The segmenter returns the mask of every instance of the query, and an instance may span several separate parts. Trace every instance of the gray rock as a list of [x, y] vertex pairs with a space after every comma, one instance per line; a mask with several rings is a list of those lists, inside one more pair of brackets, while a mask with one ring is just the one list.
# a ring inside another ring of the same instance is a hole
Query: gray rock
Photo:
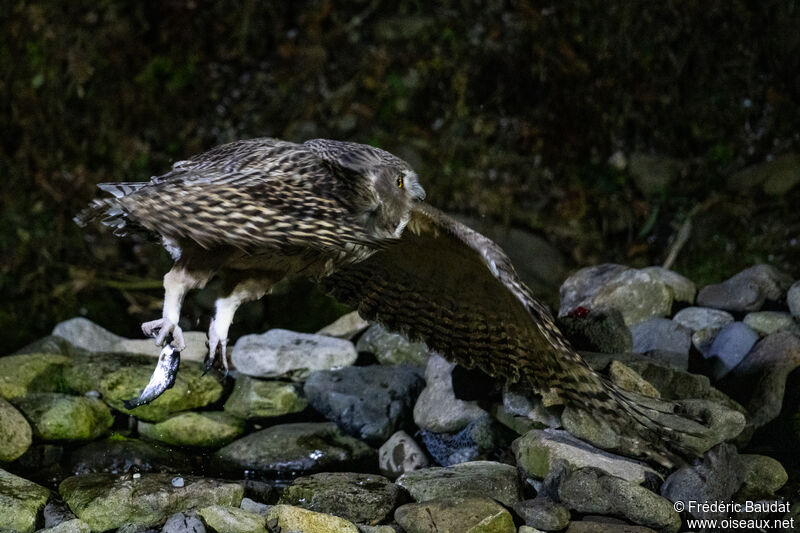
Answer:
[[771, 498], [788, 481], [788, 474], [781, 464], [771, 457], [751, 454], [738, 454], [739, 466], [743, 473], [743, 483], [734, 497], [734, 501], [756, 501]]
[[433, 533], [437, 532], [446, 533], [517, 533], [511, 514], [502, 506], [490, 498], [467, 496], [442, 498], [421, 503], [406, 504], [398, 508], [395, 514], [395, 520], [406, 533]]
[[291, 505], [317, 512], [339, 516], [352, 522], [370, 525], [376, 525], [390, 519], [394, 510], [404, 497], [402, 489], [384, 477], [371, 474], [329, 472], [298, 478], [284, 490], [279, 503]]
[[[55, 526], [44, 529], [38, 530], [38, 533], [90, 533], [91, 530], [88, 524], [78, 519], [70, 519], [72, 520], [65, 521]], [[121, 527], [118, 532], [122, 531]]]
[[370, 325], [368, 321], [364, 320], [357, 311], [353, 311], [342, 316], [332, 323], [317, 331], [317, 335], [323, 335], [350, 340], [360, 333], [367, 329]]
[[257, 514], [251, 513], [240, 508], [228, 505], [213, 505], [199, 508], [197, 512], [212, 531], [231, 533], [267, 533], [265, 517]]
[[595, 468], [584, 468], [576, 471], [567, 477], [559, 488], [559, 499], [571, 509], [584, 513], [594, 513], [620, 515], [633, 522], [665, 532], [674, 533], [681, 528], [681, 519], [669, 501], [639, 485], [614, 476], [610, 476]]
[[593, 311], [584, 317], [576, 317], [566, 316], [559, 319], [558, 324], [559, 328], [570, 341], [575, 349], [609, 353], [630, 352], [633, 346], [630, 330], [625, 324], [622, 314], [616, 308], [604, 311]]
[[715, 338], [706, 358], [712, 360], [712, 377], [717, 380], [725, 376], [743, 360], [759, 339], [758, 333], [742, 322], [734, 322], [724, 327]]
[[734, 321], [734, 317], [726, 311], [704, 307], [688, 307], [679, 311], [674, 315], [673, 320], [678, 323], [694, 332], [707, 328], [715, 328], [719, 329]]
[[321, 335], [306, 334], [280, 329], [273, 329], [263, 334], [242, 336], [234, 345], [231, 357], [236, 368], [243, 374], [255, 377], [268, 377], [289, 376], [300, 379], [305, 378], [312, 370], [326, 370], [349, 366], [356, 361], [357, 355], [354, 345], [349, 341]]
[[755, 311], [760, 309], [767, 300], [780, 301], [792, 282], [790, 278], [770, 265], [761, 264], [747, 269], [721, 283], [706, 286], [698, 293], [697, 302], [699, 306], [710, 307], [732, 311]]
[[597, 520], [593, 520], [588, 516], [585, 520], [571, 522], [565, 533], [656, 533], [653, 529], [641, 526], [632, 525], [620, 522], [614, 522], [612, 518], [604, 517], [603, 521]]
[[656, 277], [666, 284], [672, 291], [674, 301], [683, 302], [693, 304], [697, 290], [694, 282], [683, 276], [671, 270], [658, 266], [649, 266], [640, 270]]
[[113, 418], [109, 409], [103, 402], [95, 398], [71, 396], [57, 393], [40, 393], [29, 395], [15, 400], [15, 404], [31, 423], [34, 436], [40, 440], [60, 441], [65, 440], [94, 440], [108, 431], [113, 423]]
[[797, 325], [791, 314], [783, 312], [771, 311], [759, 311], [749, 313], [744, 317], [743, 322], [757, 332], [762, 336], [785, 330], [790, 331], [798, 331]]
[[787, 305], [793, 317], [800, 320], [800, 281], [795, 281], [791, 286], [787, 293], [786, 299], [787, 301]]
[[9, 462], [13, 461], [25, 453], [32, 444], [32, 430], [30, 425], [23, 415], [12, 405], [0, 396], [0, 440], [3, 444], [0, 448], [0, 462]]
[[73, 451], [70, 455], [70, 471], [79, 475], [91, 473], [104, 473], [121, 474], [133, 471], [140, 472], [185, 472], [192, 468], [192, 461], [181, 452], [153, 443], [146, 442], [138, 439], [126, 438], [115, 434], [113, 437], [91, 442]]
[[592, 311], [599, 310], [618, 309], [622, 314], [626, 325], [632, 325], [650, 318], [669, 315], [672, 303], [672, 292], [663, 281], [652, 274], [621, 265], [603, 264], [582, 269], [568, 278], [560, 288], [561, 304], [558, 316], [563, 317], [580, 306]]
[[661, 155], [635, 152], [629, 155], [628, 170], [638, 189], [647, 197], [666, 193], [674, 182], [678, 179], [686, 164], [680, 160]]
[[396, 483], [407, 490], [415, 501], [420, 502], [451, 496], [487, 496], [509, 507], [522, 500], [522, 486], [516, 468], [510, 465], [488, 461], [473, 461], [442, 468], [428, 468], [407, 473], [398, 478]]
[[714, 341], [722, 328], [707, 327], [696, 331], [692, 334], [692, 343], [696, 350], [701, 353], [704, 357], [708, 357], [712, 348]]
[[489, 415], [485, 415], [471, 422], [460, 431], [453, 433], [436, 433], [421, 429], [419, 432], [421, 440], [434, 462], [442, 466], [448, 466], [473, 460], [495, 448], [497, 439], [497, 434], [494, 421]]
[[170, 516], [166, 521], [162, 528], [161, 533], [206, 533], [206, 529], [201, 519], [194, 513], [186, 512], [188, 513], [179, 512]]
[[48, 503], [45, 507], [43, 513], [45, 528], [51, 528], [68, 521], [75, 519], [75, 515], [70, 511], [68, 506], [62, 501], [56, 500]]
[[631, 482], [640, 484], [657, 480], [661, 477], [646, 464], [606, 452], [576, 438], [565, 431], [555, 430], [534, 430], [514, 441], [512, 447], [515, 454], [517, 464], [531, 477], [542, 479], [560, 462], [564, 462], [573, 470], [591, 466], [598, 468], [609, 475], [616, 476]]
[[237, 378], [233, 391], [224, 404], [224, 410], [234, 416], [248, 420], [252, 419], [276, 417], [303, 411], [307, 406], [307, 400], [300, 395], [300, 388], [297, 384], [280, 381], [267, 381], [241, 375]]
[[397, 333], [391, 333], [379, 324], [374, 324], [368, 328], [359, 339], [356, 345], [357, 351], [373, 353], [381, 364], [390, 365], [406, 365], [426, 368], [429, 356], [427, 346], [423, 343], [410, 341], [402, 335]]
[[633, 392], [652, 398], [660, 399], [660, 392], [651, 384], [642, 377], [634, 370], [626, 365], [618, 361], [612, 361], [608, 369], [609, 378], [613, 383], [626, 390]]
[[172, 484], [173, 475], [145, 473], [132, 475], [91, 474], [67, 478], [59, 486], [59, 493], [77, 516], [88, 524], [93, 531], [105, 531], [130, 523], [142, 526], [153, 526], [163, 522], [174, 513], [181, 510], [215, 504], [238, 506], [243, 496], [243, 487], [238, 484], [185, 476], [185, 486], [177, 488]]
[[435, 433], [454, 433], [460, 431], [472, 422], [487, 415], [485, 411], [479, 407], [476, 402], [468, 402], [457, 399], [453, 390], [452, 379], [452, 374], [455, 364], [449, 362], [439, 355], [433, 354], [429, 359], [425, 373], [426, 386], [417, 399], [413, 411], [414, 422], [419, 427]]
[[244, 421], [225, 412], [217, 411], [204, 411], [202, 412], [190, 412], [178, 414], [166, 420], [156, 423], [138, 422], [138, 431], [143, 437], [170, 445], [209, 448], [216, 448], [232, 442], [244, 432]]
[[56, 325], [52, 331], [52, 335], [61, 337], [66, 340], [71, 344], [77, 347], [92, 351], [110, 352], [114, 351], [114, 346], [125, 338], [109, 331], [95, 323], [83, 317], [77, 317], [62, 322]]
[[390, 366], [374, 365], [365, 367], [349, 367], [338, 370], [313, 372], [305, 383], [304, 391], [310, 405], [328, 419], [337, 423], [345, 432], [373, 444], [382, 443], [397, 430], [411, 423], [413, 404], [425, 384], [419, 370], [405, 366]]
[[652, 350], [663, 350], [688, 355], [691, 345], [691, 333], [689, 329], [672, 320], [664, 318], [654, 318], [634, 325], [630, 328], [633, 341], [633, 351], [637, 353], [646, 353]]
[[505, 383], [502, 395], [503, 407], [508, 414], [525, 418], [535, 425], [529, 429], [559, 428], [561, 424], [557, 413], [544, 406], [541, 396], [533, 392], [531, 388], [526, 384], [521, 382], [513, 383]]
[[342, 434], [334, 422], [300, 423], [275, 425], [248, 435], [220, 449], [216, 454], [223, 468], [239, 472], [248, 470], [267, 475], [288, 476], [324, 470], [334, 470], [357, 469], [373, 462], [375, 458], [375, 451], [365, 444], [351, 437]]
[[44, 507], [50, 495], [50, 491], [44, 487], [0, 469], [0, 531], [8, 530], [23, 533], [29, 533], [34, 531], [39, 513]]
[[[208, 352], [207, 339], [207, 333], [199, 331], [184, 331], [183, 333], [186, 346], [180, 353], [182, 362], [187, 361], [203, 362]], [[153, 357], [158, 357], [161, 351], [161, 347], [157, 346], [152, 339], [147, 338], [141, 339], [133, 339], [121, 338], [112, 345], [111, 350], [99, 350], [105, 351], [140, 354], [144, 354]]]
[[75, 347], [65, 339], [61, 337], [53, 335], [49, 335], [33, 342], [14, 352], [13, 355], [30, 354], [36, 353], [65, 355], [70, 357], [87, 353], [87, 351], [83, 349]]
[[381, 473], [391, 478], [395, 478], [407, 472], [410, 472], [422, 468], [426, 468], [429, 464], [428, 458], [423, 450], [413, 439], [410, 435], [403, 431], [398, 431], [389, 438], [379, 449], [379, 466]]
[[258, 502], [257, 502], [247, 497], [243, 498], [240, 506], [242, 509], [252, 513], [261, 515], [266, 516], [271, 508], [273, 506]]
[[545, 531], [560, 531], [567, 527], [571, 517], [569, 508], [562, 504], [554, 502], [552, 499], [544, 497], [538, 497], [534, 499], [521, 501], [513, 505], [513, 509], [517, 515], [525, 521], [526, 525]]
[[372, 526], [360, 524], [357, 524], [358, 531], [361, 533], [402, 533], [398, 526], [394, 525], [384, 525]]

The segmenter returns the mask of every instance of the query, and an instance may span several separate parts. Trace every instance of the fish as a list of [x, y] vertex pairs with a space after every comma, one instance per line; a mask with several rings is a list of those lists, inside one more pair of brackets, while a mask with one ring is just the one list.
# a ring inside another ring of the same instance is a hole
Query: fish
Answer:
[[160, 396], [174, 385], [179, 367], [180, 363], [180, 351], [176, 350], [171, 344], [172, 339], [168, 339], [159, 356], [157, 365], [147, 385], [141, 393], [138, 398], [123, 401], [124, 407], [130, 410], [143, 405], [149, 404]]

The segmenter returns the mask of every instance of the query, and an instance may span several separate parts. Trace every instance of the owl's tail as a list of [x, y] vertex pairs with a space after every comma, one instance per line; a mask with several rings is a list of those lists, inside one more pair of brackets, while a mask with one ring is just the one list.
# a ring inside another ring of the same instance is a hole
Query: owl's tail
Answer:
[[117, 199], [133, 193], [146, 186], [148, 182], [122, 182], [118, 183], [98, 183], [98, 189], [113, 195], [110, 197], [93, 200], [90, 205], [73, 218], [74, 222], [83, 228], [95, 220], [102, 218], [101, 222], [105, 225], [114, 228], [113, 233], [121, 237], [126, 234], [126, 214], [118, 204]]

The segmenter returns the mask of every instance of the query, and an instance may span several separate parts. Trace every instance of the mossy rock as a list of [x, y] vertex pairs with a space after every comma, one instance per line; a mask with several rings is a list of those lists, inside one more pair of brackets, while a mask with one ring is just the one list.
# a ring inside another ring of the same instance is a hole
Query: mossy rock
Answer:
[[359, 529], [351, 522], [336, 516], [316, 512], [288, 505], [279, 504], [272, 507], [267, 515], [267, 523], [272, 530], [289, 531], [300, 531], [304, 533], [359, 533]]
[[38, 392], [57, 392], [64, 389], [62, 374], [63, 367], [71, 360], [63, 355], [48, 353], [30, 353], [0, 357], [0, 396], [6, 399], [12, 399], [22, 397], [28, 394]]
[[232, 393], [225, 403], [224, 408], [226, 412], [243, 419], [275, 417], [303, 411], [307, 406], [307, 401], [299, 393], [299, 389], [296, 384], [280, 381], [257, 379], [242, 375], [237, 379]]
[[139, 354], [119, 353], [95, 353], [85, 352], [80, 355], [72, 358], [68, 365], [63, 368], [64, 384], [72, 391], [81, 394], [98, 389], [100, 382], [107, 376], [122, 368], [137, 367], [142, 367], [154, 369], [157, 361], [154, 357]]
[[29, 395], [16, 400], [15, 404], [31, 422], [36, 439], [49, 441], [70, 440], [92, 440], [106, 433], [113, 424], [113, 418], [109, 409], [103, 402], [95, 398], [74, 396], [55, 393], [41, 393]]
[[244, 422], [237, 418], [224, 412], [190, 412], [178, 414], [166, 420], [155, 423], [139, 422], [138, 427], [139, 433], [146, 438], [163, 442], [172, 445], [213, 448], [222, 446], [231, 442], [241, 435], [244, 430]]
[[200, 508], [197, 512], [203, 519], [206, 525], [215, 531], [229, 533], [267, 533], [265, 517], [239, 508], [227, 506], [214, 505], [208, 507]]
[[30, 425], [23, 415], [12, 405], [4, 399], [0, 398], [0, 440], [3, 444], [0, 448], [0, 462], [11, 462], [26, 452], [32, 443], [32, 430]]
[[39, 485], [0, 469], [0, 531], [13, 531], [21, 533], [33, 532], [36, 528], [37, 516], [44, 507], [50, 495], [50, 491]]

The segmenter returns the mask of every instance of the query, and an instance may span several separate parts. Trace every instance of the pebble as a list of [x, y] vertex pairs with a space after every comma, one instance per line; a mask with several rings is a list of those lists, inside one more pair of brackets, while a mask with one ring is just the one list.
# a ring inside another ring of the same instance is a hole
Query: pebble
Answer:
[[715, 328], [719, 329], [734, 321], [734, 317], [726, 311], [705, 307], [688, 307], [678, 311], [671, 319], [694, 332], [707, 328]]
[[379, 466], [381, 473], [389, 477], [394, 478], [398, 477], [405, 473], [420, 469], [425, 468], [429, 465], [429, 461], [425, 453], [412, 437], [405, 432], [401, 430], [392, 435], [379, 449]]
[[691, 331], [687, 328], [672, 320], [664, 318], [654, 318], [631, 326], [630, 330], [632, 335], [633, 351], [637, 353], [643, 354], [653, 350], [661, 350], [688, 355], [691, 345]]
[[193, 512], [179, 512], [170, 516], [166, 521], [162, 528], [161, 533], [206, 533], [206, 529], [201, 519]]
[[715, 338], [708, 353], [705, 357], [712, 361], [712, 377], [717, 380], [725, 376], [743, 360], [759, 339], [758, 333], [742, 322], [733, 322], [722, 328]]
[[735, 312], [759, 310], [767, 300], [774, 301], [780, 301], [791, 284], [791, 279], [770, 265], [762, 264], [746, 269], [721, 283], [706, 286], [699, 292], [696, 303], [700, 306], [717, 308]]

